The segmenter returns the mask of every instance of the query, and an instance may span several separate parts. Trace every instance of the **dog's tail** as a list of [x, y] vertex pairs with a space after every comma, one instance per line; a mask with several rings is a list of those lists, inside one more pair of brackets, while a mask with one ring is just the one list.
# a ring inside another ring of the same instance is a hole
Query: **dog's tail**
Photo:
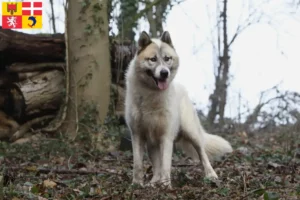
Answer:
[[[231, 153], [233, 151], [232, 147], [228, 141], [221, 137], [220, 136], [211, 134], [204, 132], [205, 144], [205, 150], [208, 156], [210, 161], [219, 159], [227, 153]], [[199, 161], [199, 157], [198, 154], [195, 149], [189, 141], [183, 138], [181, 139], [180, 139], [176, 145], [178, 147], [184, 152], [186, 156], [190, 157], [195, 161]]]
[[228, 141], [221, 137], [220, 136], [206, 133], [204, 134], [205, 138], [205, 150], [208, 156], [211, 160], [216, 159], [221, 157], [227, 153], [231, 153], [233, 151], [232, 147]]

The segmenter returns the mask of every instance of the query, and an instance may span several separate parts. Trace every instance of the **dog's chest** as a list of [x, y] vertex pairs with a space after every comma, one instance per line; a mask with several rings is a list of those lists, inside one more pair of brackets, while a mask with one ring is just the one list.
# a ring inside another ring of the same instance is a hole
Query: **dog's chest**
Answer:
[[158, 100], [154, 98], [152, 100], [150, 99], [145, 99], [141, 98], [138, 100], [140, 100], [137, 104], [137, 110], [138, 114], [136, 119], [140, 129], [141, 133], [145, 135], [147, 139], [153, 142], [156, 142], [160, 140], [163, 136], [169, 132], [170, 132], [172, 124], [173, 118], [172, 111], [168, 105], [167, 102], [163, 102]]

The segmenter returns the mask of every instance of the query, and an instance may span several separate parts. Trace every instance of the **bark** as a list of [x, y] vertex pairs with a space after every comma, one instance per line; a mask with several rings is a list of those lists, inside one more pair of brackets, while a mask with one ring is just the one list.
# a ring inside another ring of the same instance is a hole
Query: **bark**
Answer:
[[65, 125], [63, 129], [69, 133], [70, 138], [75, 138], [78, 130], [78, 116], [84, 115], [87, 111], [83, 109], [86, 105], [95, 107], [95, 115], [94, 117], [98, 123], [103, 123], [108, 111], [110, 92], [110, 84], [111, 80], [110, 67], [110, 59], [108, 29], [107, 0], [100, 1], [95, 0], [88, 2], [84, 7], [80, 2], [70, 1], [67, 13], [67, 35], [68, 63], [71, 67], [69, 73], [70, 81], [69, 79], [70, 86], [67, 116]]
[[0, 29], [0, 52], [1, 60], [0, 66], [4, 67], [5, 66], [17, 62], [22, 62], [35, 63], [48, 61], [55, 62], [63, 62], [65, 57], [65, 46], [63, 36], [63, 34], [43, 35], [39, 34], [32, 35], [6, 29]]
[[32, 64], [22, 63], [15, 63], [9, 66], [7, 69], [8, 72], [18, 72], [16, 73], [23, 72], [31, 72], [44, 71], [54, 69], [63, 70], [65, 67], [65, 63], [61, 62], [53, 63], [54, 62], [51, 62], [47, 63], [36, 63]]
[[25, 107], [25, 111], [26, 115], [31, 115], [35, 113], [40, 113], [44, 111], [51, 110], [58, 110], [62, 100], [63, 82], [64, 84], [63, 72], [56, 70], [51, 70], [53, 71], [48, 71], [40, 74], [31, 78], [16, 84], [19, 88], [24, 98]]

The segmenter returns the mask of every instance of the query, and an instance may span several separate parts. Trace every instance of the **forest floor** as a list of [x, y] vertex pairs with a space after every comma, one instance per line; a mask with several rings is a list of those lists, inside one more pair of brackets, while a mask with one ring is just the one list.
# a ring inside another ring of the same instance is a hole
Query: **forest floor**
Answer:
[[[220, 161], [213, 162], [213, 166], [219, 177], [219, 181], [211, 181], [203, 178], [202, 166], [193, 164], [187, 160], [185, 160], [176, 152], [173, 157], [172, 180], [173, 188], [168, 190], [161, 188], [143, 188], [131, 185], [132, 175], [132, 153], [128, 151], [114, 151], [107, 153], [92, 149], [90, 145], [75, 142], [71, 144], [65, 142], [64, 138], [43, 137], [35, 142], [15, 145], [4, 142], [0, 142], [0, 176], [2, 180], [0, 187], [0, 199], [101, 199], [181, 199], [231, 199], [263, 199], [267, 200], [282, 199], [300, 199], [300, 138], [298, 134], [276, 134], [257, 134], [248, 138], [248, 143], [239, 135], [224, 135], [233, 145], [235, 151]], [[147, 156], [145, 162], [145, 182], [150, 180], [152, 172]]]

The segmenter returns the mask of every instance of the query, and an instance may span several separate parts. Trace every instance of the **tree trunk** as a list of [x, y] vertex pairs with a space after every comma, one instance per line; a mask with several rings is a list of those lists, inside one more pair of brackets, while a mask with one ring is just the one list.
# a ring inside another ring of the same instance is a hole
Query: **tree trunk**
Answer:
[[137, 28], [138, 23], [137, 22], [138, 18], [137, 20], [135, 16], [133, 13], [138, 13], [138, 7], [139, 1], [137, 0], [120, 0], [120, 10], [121, 12], [119, 17], [118, 18], [118, 24], [117, 24], [119, 32], [118, 38], [125, 39], [133, 41], [135, 36], [134, 28]]
[[[108, 27], [107, 4], [107, 0], [99, 1], [93, 0], [88, 2], [84, 7], [81, 2], [74, 1], [70, 1], [67, 13], [67, 30], [68, 56], [69, 76], [70, 80], [68, 108], [67, 115], [64, 128], [71, 138], [75, 138], [77, 134], [78, 128], [79, 116], [85, 116], [88, 112], [97, 123], [103, 123], [108, 111], [110, 92], [110, 84], [111, 80], [110, 71], [110, 57], [109, 46]], [[87, 107], [91, 109], [90, 111]]]
[[[210, 125], [213, 125], [217, 116], [219, 116], [219, 125], [223, 126], [224, 122], [225, 106], [226, 106], [227, 96], [228, 81], [229, 69], [230, 62], [229, 61], [230, 57], [229, 56], [229, 50], [227, 24], [227, 0], [224, 0], [223, 5], [223, 9], [221, 12], [216, 14], [223, 18], [222, 22], [223, 26], [222, 28], [223, 44], [222, 48], [223, 48], [222, 54], [223, 54], [221, 57], [220, 52], [220, 33], [218, 32], [218, 53], [219, 57], [218, 58], [219, 62], [218, 66], [217, 73], [215, 76], [215, 89], [211, 95], [210, 96], [211, 106], [208, 115], [208, 121]], [[221, 30], [218, 26], [218, 31], [220, 31]]]
[[166, 11], [167, 7], [170, 2], [169, 0], [162, 0], [156, 5], [151, 6], [151, 4], [154, 2], [150, 1], [146, 1], [146, 6], [151, 7], [147, 13], [147, 17], [150, 27], [150, 31], [151, 37], [159, 37], [163, 32], [163, 27], [164, 15]]
[[228, 43], [227, 26], [227, 0], [224, 0], [223, 6], [224, 4], [223, 11], [223, 49], [223, 65], [224, 69], [222, 71], [222, 79], [220, 83], [220, 89], [221, 87], [220, 94], [220, 102], [219, 109], [220, 121], [220, 125], [223, 125], [224, 123], [224, 118], [225, 108], [227, 100], [227, 86], [228, 82], [229, 64], [229, 47]]

